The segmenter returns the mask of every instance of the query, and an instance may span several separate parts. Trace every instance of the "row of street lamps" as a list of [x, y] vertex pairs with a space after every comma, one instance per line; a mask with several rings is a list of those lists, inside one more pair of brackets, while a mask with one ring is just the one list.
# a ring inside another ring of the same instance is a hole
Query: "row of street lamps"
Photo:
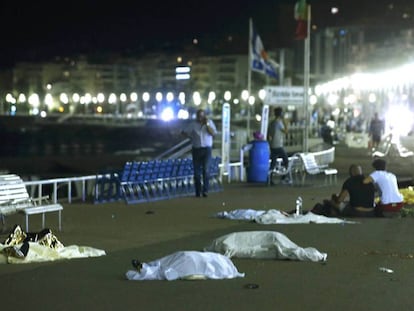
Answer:
[[[45, 116], [48, 112], [85, 113], [91, 112], [96, 113], [120, 113], [120, 105], [126, 105], [122, 107], [138, 108], [138, 103], [145, 109], [149, 103], [158, 104], [162, 103], [167, 104], [177, 103], [184, 108], [188, 108], [192, 105], [198, 107], [203, 104], [207, 106], [216, 103], [222, 103], [226, 102], [236, 104], [240, 103], [240, 99], [248, 105], [246, 110], [250, 111], [250, 106], [255, 105], [256, 97], [244, 89], [239, 96], [234, 96], [231, 91], [225, 91], [222, 98], [218, 98], [216, 92], [209, 92], [207, 98], [203, 98], [200, 92], [196, 91], [192, 93], [189, 101], [186, 97], [186, 93], [182, 92], [175, 94], [172, 92], [156, 92], [152, 94], [149, 92], [143, 92], [140, 97], [137, 92], [125, 93], [118, 94], [111, 93], [107, 95], [98, 92], [95, 96], [90, 93], [86, 93], [82, 95], [78, 93], [69, 94], [62, 92], [57, 96], [53, 96], [52, 93], [46, 93], [42, 101], [40, 94], [34, 93], [27, 95], [21, 92], [16, 96], [10, 93], [5, 96], [5, 102], [8, 106], [4, 107], [2, 112], [8, 114], [27, 113], [33, 115], [40, 115]], [[265, 94], [264, 90], [258, 91], [258, 97], [263, 101]], [[87, 108], [90, 104], [94, 105], [92, 110], [88, 110]], [[86, 107], [79, 110], [79, 105]], [[141, 113], [147, 113], [141, 109]], [[137, 114], [140, 111], [136, 109]]]

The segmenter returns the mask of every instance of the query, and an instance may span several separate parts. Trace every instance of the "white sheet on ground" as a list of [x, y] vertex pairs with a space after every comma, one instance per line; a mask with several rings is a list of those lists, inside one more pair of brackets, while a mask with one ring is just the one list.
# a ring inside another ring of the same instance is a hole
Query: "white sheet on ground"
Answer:
[[212, 252], [186, 251], [179, 251], [172, 254], [156, 260], [147, 263], [143, 263], [142, 267], [140, 271], [134, 270], [130, 270], [125, 273], [128, 280], [166, 280], [189, 279], [229, 279], [239, 277], [244, 277], [244, 273], [239, 273], [237, 269], [229, 258], [221, 254]]
[[267, 211], [263, 210], [245, 209], [235, 209], [237, 210], [219, 212], [214, 216], [218, 218], [223, 218], [237, 220], [253, 220], [257, 217], [265, 213]]
[[255, 218], [255, 222], [262, 224], [297, 224], [304, 223], [308, 224], [310, 223], [321, 224], [326, 223], [330, 224], [345, 223], [355, 223], [354, 221], [350, 221], [334, 217], [327, 217], [322, 215], [318, 215], [311, 212], [307, 212], [306, 214], [300, 215], [291, 214], [293, 215], [287, 215], [277, 210], [272, 209], [267, 211], [267, 212], [260, 215]]
[[[106, 255], [105, 251], [100, 249], [93, 248], [88, 246], [82, 246], [72, 245], [60, 248], [55, 249], [45, 246], [39, 244], [34, 242], [29, 242], [29, 250], [25, 258], [18, 258], [6, 255], [2, 253], [3, 248], [8, 247], [0, 243], [0, 263], [11, 263], [16, 264], [25, 263], [40, 262], [53, 261], [65, 259], [79, 258], [94, 257], [102, 256]], [[19, 247], [22, 245], [16, 245]]]
[[257, 223], [262, 224], [308, 224], [310, 223], [321, 224], [325, 223], [330, 224], [344, 223], [353, 224], [357, 222], [351, 221], [334, 217], [327, 217], [322, 215], [318, 215], [311, 212], [301, 215], [288, 214], [279, 210], [271, 209], [266, 211], [260, 210], [256, 211], [252, 209], [237, 209], [237, 210], [221, 212], [215, 214], [215, 217], [220, 218], [225, 218], [235, 220], [251, 220]]
[[217, 252], [229, 257], [271, 259], [284, 259], [304, 261], [314, 261], [312, 262], [326, 261], [328, 255], [319, 251], [315, 248], [311, 247], [304, 248], [300, 247], [293, 242], [285, 235], [281, 233], [272, 231], [246, 231], [244, 232], [237, 232], [228, 234], [215, 239], [210, 245], [205, 248], [205, 251]]

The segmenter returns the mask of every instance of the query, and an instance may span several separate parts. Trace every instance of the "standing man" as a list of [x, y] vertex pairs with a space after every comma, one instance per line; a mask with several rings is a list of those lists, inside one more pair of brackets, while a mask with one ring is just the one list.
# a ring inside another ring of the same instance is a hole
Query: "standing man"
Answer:
[[376, 111], [373, 118], [370, 123], [369, 134], [371, 138], [371, 148], [376, 149], [379, 145], [382, 136], [384, 132], [384, 124], [383, 120], [379, 119], [378, 114]]
[[[283, 111], [281, 107], [276, 107], [274, 110], [274, 119], [270, 123], [268, 129], [268, 139], [270, 147], [270, 157], [271, 161], [270, 168], [271, 172], [276, 166], [277, 158], [282, 158], [282, 164], [284, 168], [288, 169], [288, 157], [286, 152], [284, 148], [284, 139], [288, 132], [287, 122], [283, 117]], [[286, 174], [282, 176], [282, 181], [286, 183], [291, 183]]]
[[196, 197], [201, 197], [199, 196], [207, 197], [209, 188], [209, 168], [212, 156], [213, 137], [217, 134], [216, 126], [212, 120], [208, 119], [203, 109], [199, 109], [196, 114], [196, 119], [187, 126], [182, 132], [183, 135], [190, 138], [192, 143], [192, 156], [194, 172], [195, 193]]

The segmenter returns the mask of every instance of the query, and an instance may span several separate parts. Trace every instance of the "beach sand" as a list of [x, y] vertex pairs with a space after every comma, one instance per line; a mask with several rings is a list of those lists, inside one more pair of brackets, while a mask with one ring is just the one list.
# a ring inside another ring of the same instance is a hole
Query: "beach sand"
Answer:
[[[106, 250], [106, 256], [93, 258], [64, 260], [56, 262], [0, 265], [0, 294], [2, 308], [17, 310], [245, 310], [412, 310], [414, 302], [411, 291], [414, 286], [414, 218], [391, 218], [357, 219], [358, 224], [317, 224], [261, 225], [250, 222], [213, 218], [214, 213], [239, 209], [268, 209], [293, 210], [298, 196], [302, 197], [305, 210], [311, 209], [314, 204], [339, 191], [351, 162], [361, 163], [366, 173], [371, 171], [371, 159], [366, 150], [337, 146], [334, 166], [340, 171], [337, 185], [322, 186], [323, 178], [308, 179], [305, 186], [290, 186], [224, 182], [224, 191], [209, 194], [208, 198], [185, 197], [131, 205], [121, 202], [98, 204], [87, 202], [63, 203], [63, 232], [57, 232], [57, 216], [48, 214], [46, 223], [64, 245], [84, 245]], [[227, 280], [165, 281], [127, 281], [124, 274], [131, 268], [131, 259], [136, 258], [144, 262], [153, 260], [180, 250], [201, 250], [217, 237], [233, 232], [267, 230], [281, 232], [301, 247], [313, 247], [328, 254], [327, 261], [323, 263], [281, 260], [231, 259], [239, 271], [245, 273], [245, 277]], [[405, 180], [412, 178], [413, 158], [389, 161], [389, 169]], [[7, 217], [7, 229], [15, 223], [24, 224], [22, 215]], [[31, 229], [40, 228], [40, 215], [31, 218]], [[381, 272], [380, 267], [392, 269], [393, 273]], [[247, 284], [257, 284], [259, 288], [251, 289]]]

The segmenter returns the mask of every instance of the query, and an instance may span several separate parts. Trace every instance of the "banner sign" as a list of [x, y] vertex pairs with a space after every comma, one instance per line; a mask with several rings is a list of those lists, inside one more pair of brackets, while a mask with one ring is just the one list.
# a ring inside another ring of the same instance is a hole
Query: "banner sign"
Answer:
[[221, 159], [222, 157], [222, 169], [221, 174], [224, 175], [229, 175], [230, 165], [230, 133], [230, 117], [231, 119], [230, 112], [230, 104], [228, 103], [224, 103], [222, 109], [222, 154]]
[[269, 118], [269, 105], [263, 105], [262, 111], [261, 126], [261, 133], [266, 141], [267, 138], [267, 134]]
[[266, 93], [264, 100], [264, 104], [269, 105], [303, 105], [304, 101], [304, 87], [274, 86], [267, 86], [263, 89], [265, 89]]

